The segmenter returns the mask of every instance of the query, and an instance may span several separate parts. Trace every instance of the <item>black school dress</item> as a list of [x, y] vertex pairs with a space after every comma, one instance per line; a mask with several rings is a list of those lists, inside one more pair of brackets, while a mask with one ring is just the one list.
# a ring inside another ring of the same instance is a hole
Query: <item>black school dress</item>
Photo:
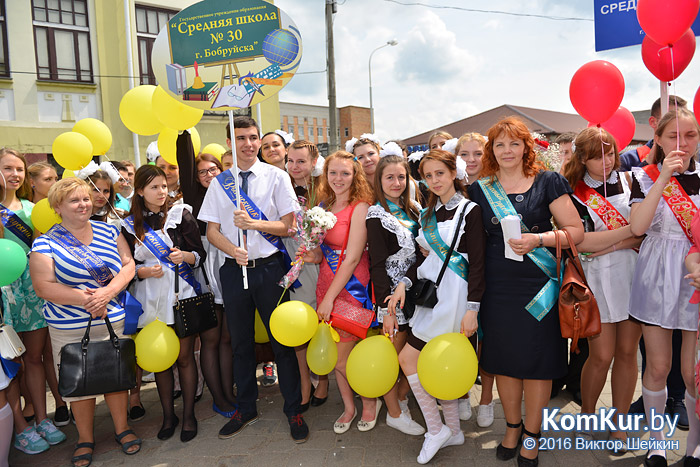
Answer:
[[[486, 288], [481, 303], [480, 316], [483, 335], [483, 348], [480, 363], [483, 369], [489, 373], [523, 379], [554, 379], [564, 376], [567, 371], [567, 360], [566, 341], [561, 336], [557, 304], [539, 321], [524, 308], [550, 279], [527, 255], [522, 262], [506, 259], [504, 253], [504, 241], [501, 226], [478, 183], [474, 183], [468, 188], [470, 199], [482, 206], [484, 228], [487, 233], [485, 266]], [[542, 233], [552, 230], [549, 204], [560, 196], [573, 193], [564, 176], [554, 172], [544, 171], [537, 174], [530, 189], [526, 193], [508, 195], [510, 201], [531, 233]], [[549, 248], [551, 254], [556, 255], [555, 249]]]

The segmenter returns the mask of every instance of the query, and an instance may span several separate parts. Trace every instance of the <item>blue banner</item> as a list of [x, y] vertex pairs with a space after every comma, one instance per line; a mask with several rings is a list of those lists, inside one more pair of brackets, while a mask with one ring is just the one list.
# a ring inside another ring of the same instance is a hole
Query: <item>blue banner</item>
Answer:
[[[352, 297], [358, 301], [363, 307], [369, 310], [373, 310], [374, 307], [367, 289], [353, 274], [344, 287]], [[335, 274], [339, 265], [340, 259], [339, 255], [333, 250], [325, 244], [321, 244], [320, 246], [326, 260], [334, 274]]]
[[[595, 48], [596, 52], [641, 44], [645, 34], [638, 22], [636, 9], [638, 0], [619, 1], [607, 0], [594, 0], [595, 42]], [[691, 26], [696, 36], [700, 35], [700, 14]]]

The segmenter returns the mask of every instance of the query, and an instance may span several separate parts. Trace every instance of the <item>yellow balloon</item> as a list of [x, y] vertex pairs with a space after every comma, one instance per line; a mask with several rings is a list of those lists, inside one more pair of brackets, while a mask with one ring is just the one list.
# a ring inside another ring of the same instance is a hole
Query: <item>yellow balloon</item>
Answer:
[[[161, 156], [169, 163], [173, 165], [177, 165], [176, 146], [179, 131], [171, 128], [163, 128], [159, 135], [157, 140], [158, 150]], [[201, 139], [196, 128], [188, 128], [189, 133], [190, 131], [194, 152], [196, 154], [198, 154], [201, 147]]]
[[125, 126], [134, 133], [145, 136], [158, 134], [164, 127], [155, 114], [152, 107], [152, 98], [156, 87], [151, 85], [142, 85], [129, 90], [122, 98], [120, 102], [119, 109], [120, 118]]
[[172, 128], [178, 130], [184, 130], [194, 126], [201, 120], [204, 110], [189, 106], [174, 98], [166, 91], [161, 86], [157, 86], [152, 97], [152, 105], [153, 111], [164, 127]]
[[224, 147], [217, 143], [210, 143], [204, 147], [201, 151], [201, 153], [205, 153], [213, 155], [220, 160], [222, 155], [226, 150]]
[[42, 233], [46, 233], [54, 225], [61, 222], [62, 218], [58, 215], [50, 205], [47, 198], [37, 201], [32, 210], [31, 217], [31, 221], [35, 229]]
[[335, 367], [338, 357], [337, 347], [331, 335], [331, 326], [324, 322], [320, 322], [316, 332], [309, 342], [307, 349], [306, 358], [310, 369], [317, 375], [325, 375], [331, 372]]
[[392, 342], [385, 336], [379, 335], [367, 338], [358, 343], [349, 354], [346, 365], [346, 373], [348, 381], [353, 390], [362, 396], [369, 398], [374, 398], [385, 395], [397, 381], [399, 370], [398, 356]]
[[177, 359], [180, 348], [180, 342], [174, 330], [161, 321], [155, 320], [144, 327], [135, 337], [135, 343], [137, 363], [140, 367], [147, 371], [154, 372], [160, 372], [166, 370], [172, 366]]
[[64, 179], [72, 177], [75, 177], [75, 172], [71, 170], [67, 169], [66, 168], [63, 172], [62, 177], [60, 178]]
[[421, 383], [427, 392], [438, 399], [451, 400], [461, 397], [467, 393], [476, 380], [478, 369], [478, 362], [476, 354], [467, 337], [459, 333], [446, 333], [431, 339], [424, 347], [419, 356], [417, 363], [417, 372]]
[[92, 144], [88, 138], [82, 134], [70, 131], [63, 133], [56, 137], [53, 142], [52, 147], [53, 157], [59, 165], [67, 169], [74, 170], [78, 170], [88, 165], [92, 159], [93, 151]]
[[93, 155], [103, 155], [108, 151], [112, 143], [112, 135], [109, 129], [102, 121], [92, 118], [85, 118], [78, 121], [73, 127], [73, 131], [84, 135], [89, 139], [93, 147]]
[[314, 310], [307, 304], [300, 301], [288, 301], [278, 306], [273, 312], [270, 318], [269, 326], [273, 337], [280, 343], [286, 346], [295, 347], [303, 344], [309, 341], [313, 336], [317, 328], [318, 319]]
[[261, 344], [269, 342], [269, 336], [260, 316], [258, 311], [256, 308], [255, 312], [254, 331], [254, 339], [255, 343]]

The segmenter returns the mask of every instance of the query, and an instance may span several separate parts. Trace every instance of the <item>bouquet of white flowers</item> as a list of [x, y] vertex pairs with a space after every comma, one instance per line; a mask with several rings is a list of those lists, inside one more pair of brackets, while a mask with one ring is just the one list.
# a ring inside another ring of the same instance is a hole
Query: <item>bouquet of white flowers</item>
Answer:
[[333, 228], [337, 221], [336, 216], [332, 213], [323, 209], [319, 205], [315, 207], [297, 212], [296, 230], [292, 230], [295, 238], [299, 240], [301, 244], [297, 251], [295, 260], [292, 264], [292, 269], [280, 280], [279, 285], [286, 289], [290, 287], [298, 278], [304, 263], [302, 257], [308, 252], [318, 248], [325, 238], [328, 231]]

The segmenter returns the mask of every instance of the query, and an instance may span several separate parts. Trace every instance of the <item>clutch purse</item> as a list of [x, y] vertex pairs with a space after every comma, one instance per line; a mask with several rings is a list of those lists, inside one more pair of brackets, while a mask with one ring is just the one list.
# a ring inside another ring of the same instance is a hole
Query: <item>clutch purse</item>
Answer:
[[437, 293], [437, 289], [441, 282], [454, 249], [459, 233], [460, 226], [466, 210], [464, 207], [460, 214], [453, 238], [449, 249], [440, 271], [436, 282], [426, 279], [419, 279], [409, 290], [407, 294], [408, 301], [414, 305], [418, 305], [429, 308], [435, 307], [438, 301]]
[[176, 265], [175, 274], [175, 290], [176, 302], [173, 308], [174, 314], [174, 329], [178, 337], [182, 338], [202, 332], [217, 326], [218, 321], [214, 307], [214, 296], [211, 292], [210, 285], [204, 267], [202, 270], [206, 284], [210, 291], [206, 293], [189, 298], [180, 300], [178, 297], [179, 293], [179, 266]]
[[374, 319], [375, 315], [374, 311], [358, 306], [341, 310], [334, 310], [331, 314], [330, 321], [333, 327], [340, 329], [363, 339], [367, 337], [368, 330]]
[[12, 360], [22, 355], [26, 349], [22, 341], [12, 327], [12, 326], [4, 324], [0, 324], [0, 355], [7, 360]]
[[109, 341], [90, 342], [90, 332], [92, 319], [89, 321], [83, 337], [81, 341], [63, 346], [60, 352], [59, 377], [59, 393], [64, 397], [79, 397], [104, 394], [127, 390], [136, 386], [136, 367], [135, 344], [131, 338], [119, 338], [114, 331], [109, 320], [106, 316], [104, 320], [110, 335]]

